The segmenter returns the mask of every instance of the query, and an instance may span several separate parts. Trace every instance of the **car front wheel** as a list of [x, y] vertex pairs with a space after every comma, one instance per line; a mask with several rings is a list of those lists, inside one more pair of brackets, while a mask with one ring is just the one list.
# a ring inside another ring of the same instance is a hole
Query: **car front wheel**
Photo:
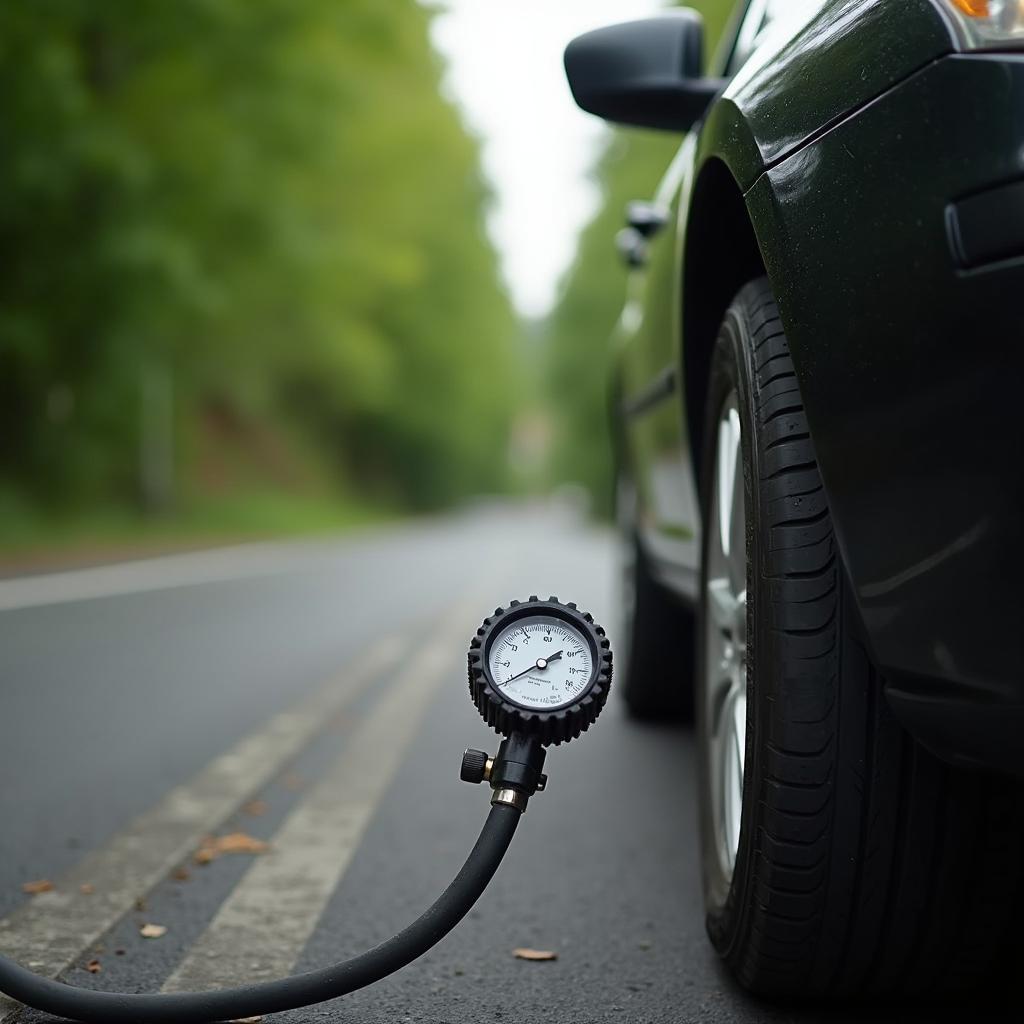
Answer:
[[697, 720], [701, 800], [701, 842], [707, 928], [711, 941], [742, 983], [752, 991], [784, 995], [907, 994], [961, 991], [981, 984], [1018, 936], [1024, 862], [1024, 806], [1017, 784], [946, 765], [921, 748], [893, 719], [866, 649], [840, 556], [789, 349], [768, 282], [762, 279], [743, 287], [728, 310], [714, 349], [709, 386], [702, 484], [704, 542], [697, 668]]

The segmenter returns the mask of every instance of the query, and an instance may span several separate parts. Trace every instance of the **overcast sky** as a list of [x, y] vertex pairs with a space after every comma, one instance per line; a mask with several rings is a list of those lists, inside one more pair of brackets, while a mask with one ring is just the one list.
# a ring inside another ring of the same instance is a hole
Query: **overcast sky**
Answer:
[[562, 51], [572, 37], [593, 27], [641, 16], [662, 6], [657, 0], [441, 0], [433, 31], [435, 45], [449, 62], [445, 88], [463, 110], [468, 126], [482, 138], [484, 168], [496, 195], [489, 226], [513, 302], [523, 315], [535, 317], [546, 314], [554, 301], [558, 281], [573, 257], [578, 232], [594, 212], [598, 195], [587, 177], [605, 131], [598, 120], [576, 109], [563, 76]]

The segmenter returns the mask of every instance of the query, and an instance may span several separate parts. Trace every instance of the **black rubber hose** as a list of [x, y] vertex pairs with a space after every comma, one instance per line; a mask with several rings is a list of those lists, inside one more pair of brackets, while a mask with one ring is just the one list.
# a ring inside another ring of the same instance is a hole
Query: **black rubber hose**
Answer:
[[474, 847], [454, 881], [425, 913], [395, 936], [346, 962], [279, 980], [208, 992], [172, 994], [117, 994], [80, 989], [36, 975], [7, 958], [0, 957], [0, 991], [29, 1006], [57, 1016], [93, 1024], [203, 1024], [282, 1011], [327, 1001], [371, 984], [399, 970], [433, 947], [464, 917], [488, 885], [511, 842], [521, 813], [507, 805], [494, 805]]

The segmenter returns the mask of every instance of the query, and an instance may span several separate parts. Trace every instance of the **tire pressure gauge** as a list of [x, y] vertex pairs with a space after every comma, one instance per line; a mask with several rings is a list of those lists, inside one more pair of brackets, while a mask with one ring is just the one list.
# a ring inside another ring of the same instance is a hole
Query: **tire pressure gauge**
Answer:
[[473, 783], [488, 782], [492, 789], [491, 803], [508, 805], [525, 812], [529, 797], [546, 787], [547, 777], [542, 773], [547, 745], [571, 741], [592, 724], [605, 704], [611, 683], [612, 655], [605, 631], [572, 603], [563, 604], [553, 597], [544, 602], [533, 595], [527, 602], [512, 601], [507, 609], [499, 608], [484, 621], [469, 645], [468, 672], [470, 696], [486, 722], [504, 737], [497, 754], [492, 758], [483, 751], [470, 749], [463, 756], [461, 779]]
[[596, 719], [606, 701], [611, 681], [612, 655], [605, 631], [572, 603], [562, 604], [555, 597], [543, 602], [534, 596], [525, 602], [513, 601], [507, 609], [500, 608], [484, 621], [471, 642], [469, 654], [469, 689], [475, 704], [486, 722], [505, 737], [515, 734], [538, 739], [542, 745], [564, 743], [576, 737]]

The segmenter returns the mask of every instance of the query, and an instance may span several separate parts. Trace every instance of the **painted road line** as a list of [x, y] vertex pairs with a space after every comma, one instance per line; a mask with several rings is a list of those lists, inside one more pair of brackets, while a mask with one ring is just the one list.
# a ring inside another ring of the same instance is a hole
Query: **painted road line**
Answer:
[[255, 543], [160, 556], [83, 569], [0, 579], [0, 612], [46, 605], [170, 589], [185, 586], [249, 579], [322, 568], [325, 558], [345, 550], [341, 542], [294, 541], [279, 543]]
[[[380, 801], [390, 785], [439, 684], [453, 664], [452, 652], [463, 638], [442, 630], [416, 658], [415, 662], [378, 702], [326, 775], [281, 826], [271, 841], [271, 850], [252, 865], [163, 988], [168, 992], [204, 990], [250, 981], [270, 980], [290, 973], [347, 868]], [[460, 625], [465, 616], [452, 616]]]
[[[209, 764], [191, 780], [174, 790], [56, 882], [55, 891], [36, 896], [0, 921], [0, 953], [14, 958], [44, 976], [54, 977], [77, 960], [81, 953], [133, 907], [135, 902], [195, 849], [202, 837], [215, 829], [276, 774], [343, 708], [372, 682], [395, 667], [405, 646], [397, 637], [386, 637], [373, 644], [351, 667], [331, 678], [324, 686], [269, 721], [265, 728], [248, 736]], [[18, 1005], [0, 995], [0, 1022]], [[90, 887], [88, 896], [79, 892], [82, 885]]]

